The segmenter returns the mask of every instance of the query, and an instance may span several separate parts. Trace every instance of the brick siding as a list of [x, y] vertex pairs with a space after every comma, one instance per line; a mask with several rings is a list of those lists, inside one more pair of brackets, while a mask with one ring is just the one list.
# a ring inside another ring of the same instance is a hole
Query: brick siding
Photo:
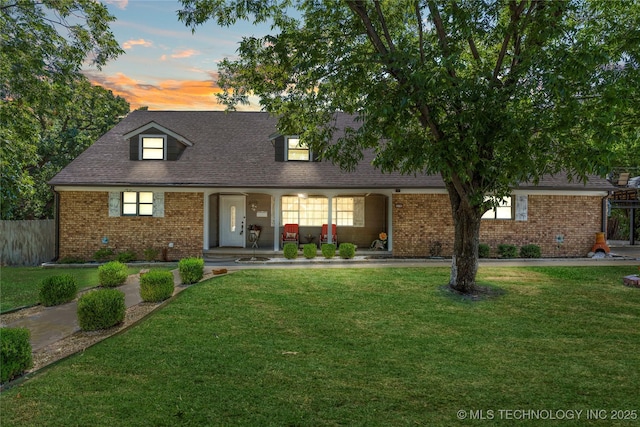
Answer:
[[[143, 259], [143, 251], [149, 247], [160, 251], [164, 248], [168, 249], [167, 256], [171, 261], [190, 256], [202, 256], [203, 236], [204, 199], [202, 193], [182, 193], [166, 192], [164, 203], [164, 218], [148, 217], [109, 217], [109, 192], [60, 192], [59, 231], [59, 257], [78, 257], [89, 261], [97, 250], [106, 246], [117, 252], [131, 250], [136, 252], [139, 259]], [[108, 245], [102, 244], [102, 237], [108, 237]], [[174, 244], [173, 248], [167, 248], [170, 241]]]
[[[527, 244], [535, 244], [541, 247], [542, 257], [576, 257], [585, 256], [590, 250], [595, 241], [595, 233], [601, 231], [601, 196], [564, 196], [528, 195], [528, 221], [502, 220], [482, 220], [480, 232], [480, 242], [488, 244], [491, 248], [491, 256], [498, 256], [496, 247], [500, 244], [512, 244], [520, 247]], [[452, 256], [454, 236], [454, 229], [449, 200], [447, 194], [429, 194], [423, 195], [393, 194], [393, 252], [395, 256], [431, 256], [430, 249], [436, 241], [441, 243], [443, 256]], [[555, 238], [562, 234], [565, 243], [558, 244]]]

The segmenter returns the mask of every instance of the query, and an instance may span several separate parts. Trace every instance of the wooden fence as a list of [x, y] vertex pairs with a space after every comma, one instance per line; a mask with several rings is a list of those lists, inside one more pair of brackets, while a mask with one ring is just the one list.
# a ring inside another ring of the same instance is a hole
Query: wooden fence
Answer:
[[55, 220], [35, 220], [31, 221], [0, 221], [0, 265], [21, 266], [33, 266], [50, 261], [55, 257]]

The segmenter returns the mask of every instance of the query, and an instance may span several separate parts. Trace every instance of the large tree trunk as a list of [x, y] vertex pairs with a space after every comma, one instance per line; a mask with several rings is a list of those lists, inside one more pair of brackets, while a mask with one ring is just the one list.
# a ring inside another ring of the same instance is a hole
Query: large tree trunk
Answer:
[[481, 213], [479, 208], [473, 207], [467, 197], [461, 197], [452, 184], [447, 184], [451, 204], [455, 230], [454, 247], [450, 279], [449, 286], [456, 291], [465, 294], [473, 293], [476, 289], [475, 279], [478, 267], [478, 253], [479, 237]]

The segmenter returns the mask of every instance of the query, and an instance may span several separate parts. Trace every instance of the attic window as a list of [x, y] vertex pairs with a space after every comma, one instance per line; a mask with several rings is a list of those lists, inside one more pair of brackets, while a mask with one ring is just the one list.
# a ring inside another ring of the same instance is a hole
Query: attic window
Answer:
[[310, 161], [311, 159], [310, 150], [307, 144], [301, 142], [299, 138], [295, 137], [288, 137], [286, 142], [287, 156], [287, 161]]
[[166, 160], [166, 145], [167, 139], [165, 135], [140, 135], [140, 160]]

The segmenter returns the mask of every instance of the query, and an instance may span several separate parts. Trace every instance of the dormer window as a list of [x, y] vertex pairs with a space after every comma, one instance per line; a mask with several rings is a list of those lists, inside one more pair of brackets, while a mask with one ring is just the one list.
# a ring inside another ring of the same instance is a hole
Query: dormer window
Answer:
[[310, 161], [311, 157], [310, 150], [307, 144], [301, 142], [298, 137], [288, 137], [286, 145], [287, 149], [287, 161]]
[[166, 144], [167, 138], [163, 135], [140, 135], [140, 160], [166, 160]]

